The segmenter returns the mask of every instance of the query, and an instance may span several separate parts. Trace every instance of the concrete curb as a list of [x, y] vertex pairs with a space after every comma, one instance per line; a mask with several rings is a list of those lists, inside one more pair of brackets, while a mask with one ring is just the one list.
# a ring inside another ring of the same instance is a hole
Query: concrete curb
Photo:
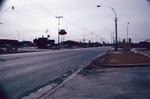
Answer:
[[102, 65], [102, 66], [106, 68], [110, 67], [113, 68], [120, 68], [133, 67], [150, 67], [150, 64], [144, 63], [140, 63], [142, 64], [121, 64], [107, 65], [108, 64]]

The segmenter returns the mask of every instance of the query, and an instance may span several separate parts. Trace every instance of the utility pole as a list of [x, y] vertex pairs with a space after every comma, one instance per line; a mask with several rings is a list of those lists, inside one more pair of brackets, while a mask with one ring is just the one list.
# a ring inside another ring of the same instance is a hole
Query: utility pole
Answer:
[[83, 42], [84, 44], [86, 40], [85, 37], [85, 28], [83, 28]]
[[64, 17], [62, 16], [56, 16], [56, 17], [58, 20], [58, 46], [59, 48], [60, 37], [59, 37], [60, 25], [60, 19]]
[[118, 31], [117, 26], [117, 22], [118, 20], [115, 14], [115, 29], [116, 41], [115, 39], [116, 43], [115, 50], [118, 51], [118, 33], [117, 33]]
[[128, 21], [127, 26], [127, 42], [129, 42], [129, 36], [128, 38], [129, 32], [129, 25], [130, 23]]

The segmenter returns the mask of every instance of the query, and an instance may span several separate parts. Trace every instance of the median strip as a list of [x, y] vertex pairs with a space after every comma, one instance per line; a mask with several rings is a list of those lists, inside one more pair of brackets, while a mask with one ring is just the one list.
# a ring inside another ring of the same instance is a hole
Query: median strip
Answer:
[[98, 68], [103, 67], [131, 67], [146, 66], [150, 66], [150, 57], [147, 56], [139, 53], [131, 52], [125, 52], [121, 51], [115, 52], [116, 51], [112, 51], [110, 52], [109, 52], [101, 57], [98, 58], [93, 61], [93, 66]]

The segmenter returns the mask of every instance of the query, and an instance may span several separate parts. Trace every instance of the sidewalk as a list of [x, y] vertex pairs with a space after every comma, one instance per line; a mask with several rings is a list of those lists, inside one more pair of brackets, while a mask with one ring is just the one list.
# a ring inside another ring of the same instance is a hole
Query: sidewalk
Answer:
[[[118, 53], [119, 52], [116, 53], [112, 52], [114, 53], [109, 53], [107, 57], [105, 56], [102, 57], [97, 59], [93, 63], [82, 70], [71, 80], [66, 83], [47, 99], [146, 99], [150, 98], [150, 72], [149, 57], [144, 56], [140, 54]], [[106, 65], [114, 64], [111, 66], [115, 67], [114, 63], [115, 64], [119, 64], [117, 66], [120, 64], [134, 64], [134, 67], [135, 68], [129, 67], [123, 68], [117, 68], [107, 67], [106, 69]], [[135, 67], [138, 64], [144, 63], [144, 65], [146, 61], [147, 66], [142, 67]], [[127, 61], [130, 60], [129, 62]]]

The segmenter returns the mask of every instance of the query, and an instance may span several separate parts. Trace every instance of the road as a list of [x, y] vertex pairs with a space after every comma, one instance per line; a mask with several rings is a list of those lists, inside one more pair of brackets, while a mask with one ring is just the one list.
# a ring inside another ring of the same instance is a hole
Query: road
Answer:
[[102, 47], [100, 48], [95, 48], [77, 49], [73, 49], [54, 51], [48, 51], [40, 52], [26, 53], [16, 54], [0, 55], [0, 82], [8, 96], [12, 99], [15, 99], [19, 97], [24, 94], [24, 93], [29, 92], [34, 89], [36, 89], [43, 85], [47, 84], [49, 82], [59, 76], [63, 73], [76, 67], [77, 66], [81, 65], [86, 62], [91, 60], [95, 57], [101, 54], [102, 54], [110, 48], [106, 47]]
[[139, 48], [134, 49], [138, 52], [142, 53], [148, 56], [150, 56], [150, 50], [149, 49]]

